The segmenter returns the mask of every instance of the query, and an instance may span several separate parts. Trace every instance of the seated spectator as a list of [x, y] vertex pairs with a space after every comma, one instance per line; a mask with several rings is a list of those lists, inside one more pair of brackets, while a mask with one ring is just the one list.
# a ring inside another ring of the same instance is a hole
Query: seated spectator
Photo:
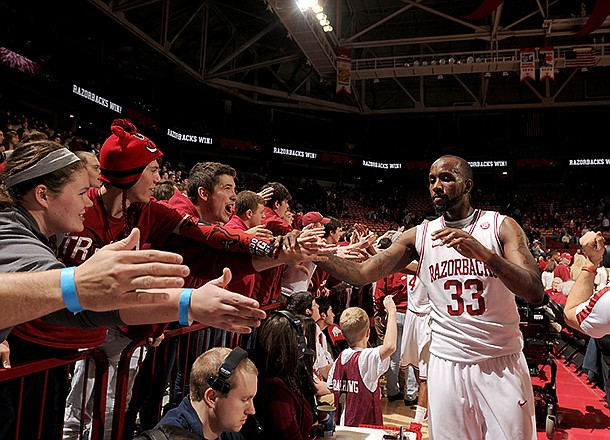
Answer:
[[[259, 387], [255, 402], [258, 418], [262, 426], [265, 439], [300, 440], [308, 440], [314, 420], [312, 407], [301, 391], [303, 389], [299, 373], [299, 358], [315, 355], [307, 347], [301, 320], [289, 312], [278, 312], [269, 316], [261, 326], [253, 353], [254, 359], [259, 371]], [[245, 438], [259, 438], [250, 433]]]
[[567, 298], [562, 290], [561, 286], [563, 282], [561, 278], [557, 277], [553, 279], [551, 288], [546, 290], [546, 292], [549, 296], [549, 299], [557, 304], [565, 306]]
[[[317, 323], [320, 319], [319, 307], [310, 292], [304, 291], [292, 294], [288, 299], [286, 305], [287, 310], [293, 314], [309, 316]], [[328, 346], [324, 347], [325, 337], [320, 328], [316, 325], [315, 340], [315, 345], [316, 359], [314, 363], [314, 372], [326, 380], [329, 371], [333, 362], [332, 356], [328, 350]]]
[[396, 307], [391, 296], [386, 296], [383, 303], [386, 309], [387, 315], [386, 333], [382, 345], [374, 348], [367, 348], [370, 332], [370, 320], [365, 311], [356, 307], [347, 308], [341, 315], [340, 324], [345, 337], [349, 344], [349, 348], [343, 351], [333, 365], [329, 374], [328, 387], [333, 392], [337, 409], [335, 416], [337, 424], [348, 426], [358, 426], [362, 424], [383, 425], [381, 402], [381, 388], [379, 382], [380, 377], [388, 370], [391, 356], [396, 349], [397, 341]]
[[[239, 349], [233, 350], [226, 348], [218, 347], [211, 349], [199, 356], [193, 365], [190, 376], [190, 395], [185, 397], [178, 407], [171, 410], [160, 421], [156, 428], [169, 425], [182, 427], [205, 439], [236, 440], [245, 438], [239, 433], [249, 416], [255, 413], [253, 401], [257, 391], [257, 378], [258, 372], [255, 366], [242, 349], [243, 354], [240, 359]], [[227, 365], [228, 357], [234, 353], [237, 357], [233, 361], [237, 362], [237, 366]], [[226, 370], [234, 369], [227, 375]]]
[[554, 271], [557, 266], [556, 260], [550, 259], [546, 265], [541, 275], [543, 285], [546, 290], [552, 288], [552, 283], [555, 277], [554, 275]]
[[558, 277], [562, 279], [563, 282], [567, 281], [571, 279], [570, 269], [570, 265], [572, 261], [572, 256], [569, 252], [565, 252], [560, 255], [561, 259], [554, 271], [554, 277]]

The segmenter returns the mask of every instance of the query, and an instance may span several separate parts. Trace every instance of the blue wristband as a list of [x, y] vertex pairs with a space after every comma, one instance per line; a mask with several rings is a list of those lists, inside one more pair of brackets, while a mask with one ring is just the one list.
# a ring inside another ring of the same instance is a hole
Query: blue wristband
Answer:
[[84, 309], [80, 303], [77, 294], [74, 275], [75, 267], [70, 267], [66, 268], [63, 268], [60, 273], [60, 285], [64, 302], [68, 310], [73, 313], [77, 313], [83, 311]]
[[178, 320], [181, 325], [188, 326], [190, 325], [188, 313], [190, 305], [191, 297], [193, 292], [193, 288], [186, 288], [181, 291], [179, 302], [179, 307]]

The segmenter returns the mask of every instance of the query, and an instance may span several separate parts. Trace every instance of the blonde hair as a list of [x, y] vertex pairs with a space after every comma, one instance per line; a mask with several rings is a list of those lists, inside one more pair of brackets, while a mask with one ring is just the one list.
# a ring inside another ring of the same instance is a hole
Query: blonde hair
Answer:
[[351, 307], [344, 310], [340, 318], [340, 326], [343, 334], [349, 345], [352, 346], [364, 337], [365, 337], [366, 333], [370, 326], [369, 318], [366, 312], [362, 309], [358, 307]]

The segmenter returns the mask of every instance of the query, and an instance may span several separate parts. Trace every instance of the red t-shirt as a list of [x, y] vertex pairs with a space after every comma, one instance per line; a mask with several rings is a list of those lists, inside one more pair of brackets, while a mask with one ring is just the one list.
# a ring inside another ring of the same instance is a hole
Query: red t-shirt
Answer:
[[375, 308], [385, 316], [385, 310], [383, 304], [383, 299], [387, 296], [392, 294], [396, 307], [398, 313], [406, 313], [408, 302], [408, 282], [407, 275], [402, 273], [394, 273], [378, 281], [377, 282], [374, 296]]

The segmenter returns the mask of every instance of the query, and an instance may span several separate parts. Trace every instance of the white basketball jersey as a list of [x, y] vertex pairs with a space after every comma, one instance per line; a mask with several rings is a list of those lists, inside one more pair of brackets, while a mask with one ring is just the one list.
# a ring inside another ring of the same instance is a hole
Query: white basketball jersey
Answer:
[[[519, 326], [519, 316], [513, 294], [484, 262], [474, 259], [466, 258], [454, 249], [441, 245], [439, 241], [432, 242], [431, 233], [446, 227], [443, 216], [431, 222], [417, 226], [416, 248], [420, 256], [419, 261], [418, 276], [427, 288], [431, 304], [431, 322], [432, 338], [430, 352], [441, 358], [456, 362], [474, 363], [481, 360], [518, 353], [522, 348], [522, 341]], [[472, 221], [462, 229], [470, 234], [484, 246], [503, 256], [503, 250], [499, 238], [499, 228], [505, 217], [496, 212], [476, 210], [472, 217]]]
[[419, 278], [414, 275], [407, 275], [408, 297], [408, 303], [407, 308], [411, 311], [420, 314], [430, 314], [430, 303], [427, 290]]

